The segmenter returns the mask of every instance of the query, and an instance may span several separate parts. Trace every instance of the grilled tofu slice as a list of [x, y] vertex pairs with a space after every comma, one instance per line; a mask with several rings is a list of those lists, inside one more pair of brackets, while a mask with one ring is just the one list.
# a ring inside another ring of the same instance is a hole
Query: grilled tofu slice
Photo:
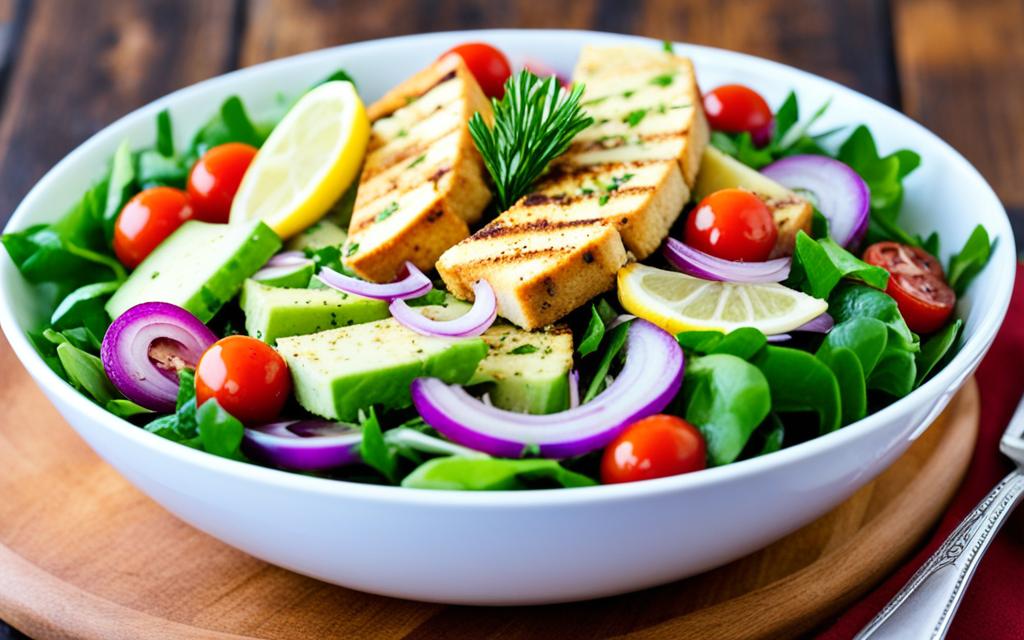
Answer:
[[574, 72], [574, 80], [583, 83], [586, 89], [582, 105], [597, 122], [577, 137], [567, 155], [573, 163], [585, 165], [602, 163], [677, 159], [687, 186], [693, 187], [700, 166], [702, 154], [709, 140], [709, 130], [692, 62], [688, 59], [661, 50], [645, 47], [604, 47], [588, 46], [583, 49]]
[[809, 234], [814, 209], [809, 202], [766, 176], [713, 147], [708, 147], [704, 153], [701, 168], [695, 190], [695, 198], [700, 199], [718, 190], [729, 188], [743, 188], [756, 194], [766, 203], [774, 218], [778, 231], [777, 241], [770, 258], [792, 255], [796, 235], [801, 229]]
[[525, 329], [535, 329], [552, 323], [614, 285], [616, 272], [632, 257], [643, 260], [659, 247], [687, 201], [709, 135], [690, 60], [640, 47], [585, 48], [574, 77], [586, 85], [583, 101], [596, 123], [579, 134], [566, 154], [557, 159], [534, 191], [474, 235], [446, 251], [436, 267], [453, 295], [470, 300], [473, 282], [486, 279], [498, 295], [498, 314]]
[[396, 87], [369, 108], [372, 131], [349, 230], [345, 264], [364, 279], [381, 282], [396, 279], [407, 260], [424, 270], [430, 270], [444, 251], [469, 235], [469, 226], [479, 220], [491, 196], [485, 178], [485, 168], [468, 130], [468, 120], [477, 111], [490, 120], [491, 108], [474, 77], [459, 56], [446, 56]]

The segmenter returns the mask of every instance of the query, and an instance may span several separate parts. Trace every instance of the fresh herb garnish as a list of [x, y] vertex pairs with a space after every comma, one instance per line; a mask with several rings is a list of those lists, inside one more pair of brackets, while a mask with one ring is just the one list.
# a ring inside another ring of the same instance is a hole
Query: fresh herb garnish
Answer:
[[509, 351], [508, 353], [514, 355], [523, 355], [530, 354], [534, 353], [539, 350], [535, 345], [531, 344], [523, 344]]
[[948, 282], [958, 297], [962, 295], [971, 281], [977, 276], [987, 263], [990, 257], [994, 243], [990, 243], [988, 233], [982, 225], [977, 225], [960, 251], [951, 258], [947, 272]]
[[414, 159], [407, 167], [408, 170], [417, 166], [426, 160], [426, 154], [422, 154]]
[[376, 215], [375, 220], [376, 222], [380, 222], [386, 219], [398, 211], [399, 207], [398, 203], [393, 201], [386, 207]]
[[611, 193], [618, 190], [620, 187], [634, 177], [634, 174], [630, 173], [626, 173], [621, 176], [616, 176], [612, 177], [609, 183], [600, 185], [604, 192], [606, 192], [599, 197], [599, 206], [604, 206], [609, 201]]
[[345, 252], [345, 257], [350, 257], [359, 251], [359, 243], [351, 243], [346, 246]]
[[521, 197], [526, 194], [551, 161], [564, 152], [578, 133], [592, 124], [593, 120], [581, 109], [580, 100], [584, 87], [580, 84], [574, 84], [570, 91], [563, 90], [554, 76], [543, 81], [525, 69], [505, 83], [505, 96], [500, 101], [492, 99], [494, 114], [494, 127], [489, 127], [480, 113], [475, 113], [469, 123], [470, 132], [494, 182], [499, 208], [505, 210]]
[[640, 123], [648, 113], [648, 109], [642, 107], [641, 109], [637, 109], [630, 112], [623, 118], [623, 122], [627, 124], [630, 128], [635, 127], [640, 124]]
[[671, 53], [674, 54], [674, 46], [672, 42], [668, 40], [662, 40], [662, 50], [667, 53]]

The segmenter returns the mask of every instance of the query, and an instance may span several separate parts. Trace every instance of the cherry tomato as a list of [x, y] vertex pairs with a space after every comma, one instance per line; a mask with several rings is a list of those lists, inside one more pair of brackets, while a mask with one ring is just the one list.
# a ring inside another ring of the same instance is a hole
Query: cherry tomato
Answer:
[[187, 186], [188, 192], [192, 199], [196, 218], [210, 223], [228, 223], [229, 216], [232, 202], [244, 175], [256, 154], [258, 149], [250, 145], [235, 142], [223, 144], [209, 149], [195, 164], [190, 173]]
[[606, 484], [628, 482], [670, 476], [700, 470], [706, 468], [706, 444], [701, 434], [694, 426], [683, 419], [675, 416], [659, 414], [639, 420], [628, 427], [604, 450], [601, 466], [601, 480]]
[[757, 262], [766, 260], [774, 247], [778, 236], [778, 231], [770, 210], [760, 198], [751, 192], [735, 188], [714, 192], [703, 199], [690, 214], [685, 226], [685, 242], [698, 250], [728, 260]]
[[252, 424], [272, 421], [278, 416], [290, 393], [292, 386], [290, 374], [284, 359], [266, 343], [251, 337], [237, 335], [224, 338], [214, 344], [202, 355], [196, 368], [196, 397], [198, 406], [214, 397], [226, 411], [244, 423]]
[[952, 314], [956, 300], [956, 295], [946, 282], [943, 270], [938, 260], [923, 249], [892, 242], [879, 242], [867, 248], [863, 257], [864, 261], [887, 270], [891, 275], [885, 292], [895, 299], [902, 315], [912, 331], [923, 334], [930, 333], [942, 327]]
[[504, 96], [504, 84], [511, 74], [511, 67], [506, 57], [501, 51], [485, 43], [471, 42], [459, 45], [446, 52], [444, 56], [453, 53], [459, 55], [470, 69], [486, 96], [499, 99]]
[[127, 202], [119, 214], [114, 228], [113, 249], [118, 258], [126, 267], [133, 268], [137, 266], [164, 240], [187, 220], [193, 217], [194, 212], [187, 194], [180, 190], [168, 187], [154, 187], [140, 192]]
[[773, 129], [773, 114], [767, 103], [761, 95], [748, 87], [738, 84], [722, 85], [707, 93], [703, 99], [705, 111], [712, 129], [732, 133], [750, 132], [756, 146], [763, 146], [770, 141]]

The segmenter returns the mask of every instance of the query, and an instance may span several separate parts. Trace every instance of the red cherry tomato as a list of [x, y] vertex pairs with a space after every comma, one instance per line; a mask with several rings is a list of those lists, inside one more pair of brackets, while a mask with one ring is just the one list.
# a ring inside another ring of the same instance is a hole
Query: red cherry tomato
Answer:
[[766, 260], [774, 247], [778, 236], [778, 231], [771, 212], [765, 203], [753, 193], [741, 189], [731, 188], [715, 192], [704, 198], [690, 214], [685, 226], [685, 242], [698, 250], [728, 260], [757, 262]]
[[480, 85], [486, 96], [499, 99], [504, 96], [504, 84], [511, 74], [511, 66], [503, 53], [494, 47], [485, 43], [471, 42], [459, 45], [447, 51], [444, 55], [453, 53], [459, 55], [469, 68]]
[[865, 262], [886, 269], [891, 275], [885, 292], [895, 299], [902, 315], [912, 331], [923, 334], [930, 333], [942, 327], [948, 320], [955, 306], [956, 295], [946, 282], [943, 270], [938, 260], [922, 249], [893, 242], [879, 242], [867, 248], [863, 257]]
[[187, 188], [193, 203], [196, 218], [203, 221], [215, 223], [224, 223], [228, 222], [232, 202], [244, 175], [257, 152], [255, 147], [242, 143], [227, 143], [209, 149], [194, 165], [189, 176]]
[[773, 114], [767, 103], [761, 95], [748, 87], [738, 84], [722, 85], [707, 93], [703, 99], [705, 111], [712, 129], [732, 133], [750, 132], [756, 146], [763, 146], [769, 142], [773, 128]]
[[290, 393], [292, 386], [290, 374], [284, 359], [268, 344], [250, 337], [237, 335], [223, 338], [210, 347], [200, 358], [195, 375], [197, 404], [201, 405], [213, 397], [224, 409], [244, 423], [252, 424], [272, 421], [278, 416]]
[[188, 195], [183, 191], [168, 187], [156, 187], [142, 191], [129, 200], [119, 214], [114, 229], [113, 245], [114, 251], [120, 261], [129, 268], [136, 267], [164, 240], [187, 220], [193, 217], [193, 210]]
[[706, 444], [700, 432], [691, 424], [679, 417], [660, 414], [641, 419], [628, 427], [604, 450], [601, 466], [601, 480], [606, 484], [628, 482], [670, 476], [700, 470], [706, 468]]

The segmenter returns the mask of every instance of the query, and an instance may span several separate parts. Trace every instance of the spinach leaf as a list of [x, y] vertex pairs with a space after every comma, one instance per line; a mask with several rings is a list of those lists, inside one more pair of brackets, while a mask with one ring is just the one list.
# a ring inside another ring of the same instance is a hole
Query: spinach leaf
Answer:
[[871, 373], [885, 349], [888, 342], [888, 327], [880, 320], [869, 317], [853, 317], [837, 324], [833, 328], [825, 337], [817, 353], [818, 357], [826, 361], [830, 359], [830, 352], [842, 349], [847, 349], [853, 352], [858, 358], [863, 375], [867, 375]]
[[114, 233], [115, 224], [122, 208], [132, 195], [137, 191], [135, 170], [131, 148], [128, 142], [124, 140], [114, 154], [102, 216], [105, 235], [108, 242], [112, 241]]
[[846, 347], [835, 347], [818, 353], [817, 357], [829, 367], [836, 379], [840, 394], [841, 420], [841, 427], [867, 416], [867, 391], [864, 371], [859, 358], [854, 351]]
[[718, 331], [687, 331], [677, 334], [676, 338], [681, 347], [686, 351], [701, 354], [706, 354], [711, 352], [715, 347], [719, 345], [726, 335]]
[[105, 404], [105, 409], [116, 416], [123, 418], [128, 418], [140, 415], [149, 414], [153, 412], [127, 399], [115, 399]]
[[331, 81], [349, 81], [354, 87], [358, 87], [353, 77], [344, 69], [338, 69], [320, 81], [313, 85], [311, 89]]
[[915, 382], [915, 387], [921, 384], [938, 364], [942, 362], [956, 343], [963, 324], [962, 319], [956, 319], [922, 343], [921, 349], [916, 358], [917, 376]]
[[526, 489], [538, 486], [576, 487], [591, 486], [598, 483], [586, 476], [567, 470], [554, 460], [546, 459], [519, 459], [473, 458], [454, 456], [435, 458], [416, 468], [401, 484], [408, 488], [454, 490], [509, 490]]
[[763, 374], [770, 388], [772, 410], [780, 412], [812, 411], [818, 413], [820, 433], [824, 434], [839, 428], [841, 424], [841, 401], [838, 383], [830, 368], [811, 354], [800, 350], [768, 345], [753, 362]]
[[764, 443], [760, 451], [757, 455], [759, 456], [764, 455], [778, 451], [783, 447], [785, 431], [785, 427], [783, 422], [776, 414], [772, 413], [769, 417], [768, 431], [765, 436]]
[[194, 448], [201, 448], [201, 442], [198, 430], [194, 372], [189, 369], [179, 370], [179, 387], [175, 413], [158, 418], [146, 425], [145, 429], [162, 437], [185, 444]]
[[63, 299], [52, 314], [50, 321], [52, 326], [57, 329], [67, 329], [81, 326], [85, 326], [95, 335], [103, 335], [110, 323], [109, 317], [104, 308], [104, 303], [119, 287], [121, 283], [117, 281], [111, 281], [84, 285], [75, 290]]
[[870, 389], [879, 390], [896, 397], [902, 397], [908, 394], [913, 389], [916, 378], [916, 363], [914, 353], [904, 349], [888, 346], [872, 373], [868, 377], [866, 386]]
[[585, 394], [582, 403], [590, 402], [595, 397], [604, 389], [606, 379], [612, 363], [624, 346], [626, 339], [630, 322], [626, 322], [614, 328], [609, 336], [605, 351]]
[[919, 351], [919, 338], [911, 332], [899, 311], [895, 300], [882, 291], [861, 285], [841, 285], [833, 294], [829, 302], [829, 310], [837, 324], [856, 318], [874, 318], [884, 323], [889, 329], [888, 343], [890, 347], [895, 347], [914, 352]]
[[772, 409], [769, 383], [758, 368], [735, 355], [718, 354], [691, 358], [683, 382], [682, 395], [685, 418], [700, 430], [706, 442], [708, 459], [713, 466], [731, 463], [739, 456], [751, 435]]
[[756, 355], [767, 343], [766, 337], [760, 330], [750, 327], [742, 327], [724, 335], [720, 341], [706, 353], [713, 354], [724, 354], [733, 355], [748, 361]]
[[394, 451], [386, 442], [382, 432], [380, 424], [373, 407], [370, 407], [369, 416], [361, 423], [362, 437], [360, 445], [360, 454], [364, 463], [378, 471], [392, 484], [397, 482], [397, 459]]
[[981, 271], [987, 263], [991, 255], [994, 243], [990, 243], [988, 234], [985, 228], [979, 224], [974, 229], [961, 250], [951, 258], [947, 272], [948, 283], [953, 289], [957, 296], [962, 296], [968, 285]]
[[103, 407], [113, 400], [120, 397], [119, 393], [113, 386], [106, 374], [99, 358], [94, 355], [76, 347], [66, 341], [56, 346], [56, 353], [67, 376], [68, 381], [75, 387], [93, 399]]
[[147, 149], [136, 153], [137, 174], [136, 178], [140, 189], [148, 188], [156, 186], [169, 186], [177, 188], [184, 188], [189, 174], [190, 166], [188, 159], [166, 156], [155, 150]]
[[212, 147], [231, 142], [240, 142], [259, 147], [264, 139], [262, 132], [258, 131], [246, 112], [243, 104], [238, 96], [229, 96], [221, 106], [217, 114], [198, 131], [193, 140], [191, 155], [196, 157], [200, 156]]
[[584, 335], [577, 348], [579, 355], [583, 357], [597, 350], [605, 334], [605, 323], [598, 311], [596, 305], [591, 304], [591, 317]]
[[164, 109], [158, 113], [156, 121], [156, 142], [155, 149], [160, 155], [170, 158], [174, 157], [175, 153], [175, 148], [171, 118], [168, 109]]
[[199, 440], [204, 451], [222, 457], [237, 460], [246, 460], [240, 449], [244, 433], [244, 428], [241, 422], [221, 407], [217, 399], [209, 399], [195, 412]]
[[865, 263], [854, 256], [828, 236], [815, 240], [802, 231], [798, 231], [796, 240], [790, 284], [817, 298], [826, 299], [842, 278], [856, 279], [876, 288], [885, 290], [890, 275], [885, 269]]

